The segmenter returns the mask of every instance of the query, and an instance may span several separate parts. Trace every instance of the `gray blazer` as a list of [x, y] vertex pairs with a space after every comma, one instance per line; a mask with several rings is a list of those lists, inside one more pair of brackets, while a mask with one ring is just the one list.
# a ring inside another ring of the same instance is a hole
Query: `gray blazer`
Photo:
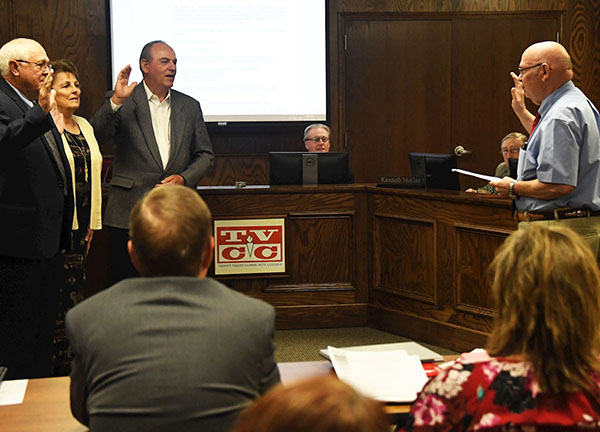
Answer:
[[145, 90], [141, 82], [117, 112], [113, 111], [109, 100], [113, 92], [108, 93], [106, 101], [91, 120], [98, 141], [103, 144], [114, 138], [113, 145], [114, 152], [111, 184], [104, 219], [106, 225], [127, 230], [129, 214], [136, 202], [147, 192], [163, 179], [174, 174], [182, 175], [189, 187], [195, 187], [211, 166], [214, 158], [212, 147], [207, 132], [200, 105], [196, 100], [184, 94], [171, 89], [171, 147], [168, 164], [163, 168], [153, 129], [150, 111]]
[[127, 279], [87, 299], [68, 312], [66, 319], [66, 328], [73, 356], [71, 378], [71, 408], [74, 416], [95, 432], [162, 431], [230, 431], [240, 410], [249, 402], [279, 381], [279, 373], [273, 356], [274, 310], [272, 306], [234, 291], [210, 278], [200, 279], [189, 277], [156, 277]]

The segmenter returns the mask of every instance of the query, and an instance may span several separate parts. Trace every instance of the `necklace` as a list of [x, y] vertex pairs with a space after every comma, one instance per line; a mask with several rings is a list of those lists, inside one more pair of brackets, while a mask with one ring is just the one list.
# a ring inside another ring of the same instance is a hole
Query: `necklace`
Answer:
[[82, 136], [81, 131], [76, 135], [72, 133], [65, 129], [66, 135], [69, 142], [74, 144], [78, 150], [78, 152], [82, 158], [84, 162], [84, 174], [85, 182], [88, 183], [88, 164], [87, 157], [86, 153], [84, 149], [85, 145]]

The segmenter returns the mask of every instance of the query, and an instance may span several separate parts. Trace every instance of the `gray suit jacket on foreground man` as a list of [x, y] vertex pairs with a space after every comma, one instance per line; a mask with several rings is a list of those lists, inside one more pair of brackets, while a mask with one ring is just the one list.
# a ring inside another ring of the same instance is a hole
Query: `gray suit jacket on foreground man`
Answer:
[[67, 318], [67, 332], [74, 356], [71, 379], [71, 401], [73, 414], [94, 432], [161, 431], [230, 431], [240, 410], [249, 402], [279, 381], [279, 373], [273, 355], [274, 309], [265, 303], [236, 292], [210, 278], [203, 278], [170, 276], [128, 279], [86, 300], [69, 312]]

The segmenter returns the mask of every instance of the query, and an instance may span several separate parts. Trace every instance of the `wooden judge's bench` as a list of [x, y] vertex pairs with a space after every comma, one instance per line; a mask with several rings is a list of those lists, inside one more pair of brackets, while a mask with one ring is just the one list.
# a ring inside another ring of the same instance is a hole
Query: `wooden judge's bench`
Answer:
[[512, 217], [510, 201], [502, 198], [457, 192], [380, 188], [373, 185], [354, 184], [316, 187], [288, 186], [271, 187], [250, 186], [240, 189], [229, 187], [199, 187], [198, 191], [210, 208], [214, 219], [231, 219], [284, 217], [286, 221], [286, 274], [270, 274], [217, 277], [220, 281], [236, 290], [268, 302], [277, 308], [277, 329], [370, 326], [459, 351], [484, 345], [493, 318], [493, 298], [485, 280], [486, 271], [498, 247], [517, 226]]
[[[517, 225], [512, 218], [511, 201], [493, 196], [463, 192], [381, 188], [367, 184], [306, 187], [298, 186], [250, 186], [240, 189], [229, 186], [198, 187], [198, 191], [207, 203], [215, 219], [286, 218], [286, 272], [282, 274], [266, 274], [217, 277], [220, 281], [236, 290], [268, 302], [276, 307], [276, 325], [278, 329], [370, 326], [458, 351], [465, 351], [484, 344], [492, 323], [493, 301], [485, 280], [486, 270], [496, 250]], [[107, 269], [107, 236], [104, 230], [95, 234], [87, 264], [86, 296], [91, 295], [105, 288]]]

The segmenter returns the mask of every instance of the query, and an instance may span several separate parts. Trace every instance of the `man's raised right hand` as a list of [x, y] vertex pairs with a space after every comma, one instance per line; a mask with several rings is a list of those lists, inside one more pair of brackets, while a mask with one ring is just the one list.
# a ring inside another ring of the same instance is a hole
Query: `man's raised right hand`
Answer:
[[129, 64], [120, 71], [115, 84], [114, 92], [111, 98], [112, 102], [116, 105], [122, 105], [125, 100], [130, 96], [137, 84], [137, 82], [133, 82], [129, 85], [129, 77], [132, 69]]

